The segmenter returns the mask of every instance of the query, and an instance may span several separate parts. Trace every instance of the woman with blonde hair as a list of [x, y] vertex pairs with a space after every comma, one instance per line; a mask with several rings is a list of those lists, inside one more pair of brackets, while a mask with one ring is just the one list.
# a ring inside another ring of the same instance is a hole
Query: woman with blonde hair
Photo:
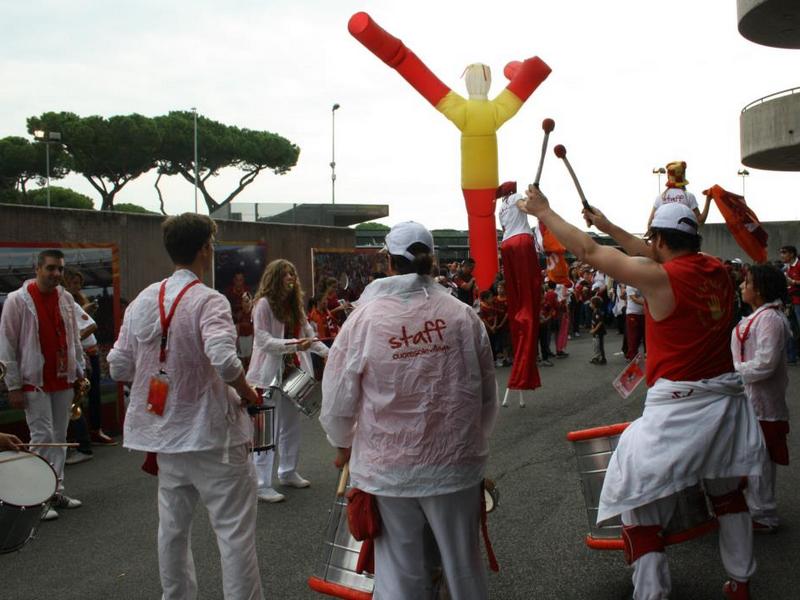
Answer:
[[[252, 314], [254, 333], [253, 353], [247, 374], [247, 381], [261, 391], [273, 388], [273, 398], [276, 408], [277, 436], [276, 444], [279, 457], [278, 478], [281, 485], [298, 488], [308, 487], [311, 483], [296, 472], [300, 443], [300, 417], [294, 404], [279, 391], [286, 370], [296, 366], [308, 373], [313, 373], [310, 351], [322, 356], [327, 356], [328, 348], [322, 343], [314, 340], [314, 333], [306, 318], [303, 306], [303, 293], [294, 265], [287, 260], [279, 259], [269, 263], [262, 276], [255, 296]], [[259, 500], [267, 502], [280, 502], [286, 498], [272, 487], [272, 475], [274, 451], [253, 454], [257, 480], [257, 493]]]

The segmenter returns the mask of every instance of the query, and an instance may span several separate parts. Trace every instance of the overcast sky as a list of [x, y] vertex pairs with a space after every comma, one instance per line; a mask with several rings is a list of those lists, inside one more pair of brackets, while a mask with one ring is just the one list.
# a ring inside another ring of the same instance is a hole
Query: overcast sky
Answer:
[[[652, 169], [679, 158], [688, 162], [689, 189], [696, 194], [715, 183], [741, 194], [739, 116], [742, 107], [763, 96], [796, 86], [800, 52], [759, 47], [738, 35], [735, 0], [674, 0], [668, 3], [638, 0], [506, 1], [363, 1], [335, 0], [192, 1], [0, 0], [4, 27], [0, 42], [0, 136], [25, 135], [25, 117], [48, 111], [70, 110], [83, 116], [139, 113], [151, 116], [196, 106], [201, 114], [224, 123], [279, 133], [302, 148], [298, 165], [283, 177], [264, 172], [238, 199], [249, 202], [331, 202], [331, 107], [336, 102], [336, 202], [389, 204], [388, 224], [412, 218], [434, 228], [467, 228], [460, 186], [459, 131], [406, 83], [349, 35], [346, 22], [353, 13], [363, 9], [388, 31], [403, 40], [444, 83], [466, 96], [461, 74], [467, 63], [482, 62], [493, 68], [492, 98], [506, 85], [501, 69], [508, 61], [537, 55], [551, 66], [552, 74], [498, 134], [500, 179], [529, 182], [535, 173], [545, 116], [556, 120], [541, 185], [558, 211], [579, 224], [579, 199], [563, 165], [551, 154], [554, 143], [564, 144], [589, 199], [625, 228], [642, 231], [658, 188]], [[762, 221], [800, 219], [799, 174], [750, 170], [745, 197]], [[129, 184], [116, 200], [158, 209], [154, 175], [148, 174]], [[194, 209], [193, 186], [176, 177], [162, 185], [171, 214]], [[222, 198], [234, 187], [238, 174], [231, 169], [209, 186]], [[61, 183], [96, 199], [96, 192], [79, 176], [71, 175]], [[709, 222], [723, 220], [714, 207]]]

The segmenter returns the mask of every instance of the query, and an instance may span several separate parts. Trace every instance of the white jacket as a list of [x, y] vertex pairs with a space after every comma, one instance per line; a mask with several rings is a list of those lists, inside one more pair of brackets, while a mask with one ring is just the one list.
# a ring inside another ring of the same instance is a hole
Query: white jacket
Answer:
[[[297, 338], [285, 338], [285, 325], [275, 317], [267, 299], [263, 297], [257, 300], [253, 308], [252, 315], [254, 330], [254, 341], [253, 350], [247, 374], [247, 381], [252, 386], [265, 389], [272, 385], [280, 386], [282, 380], [285, 354], [297, 352]], [[328, 347], [318, 341], [311, 344], [309, 351], [299, 352], [301, 367], [309, 376], [314, 374], [310, 353], [313, 352], [323, 357], [328, 356]], [[301, 337], [315, 337], [314, 330], [304, 317], [301, 327]]]
[[[43, 374], [44, 358], [40, 347], [38, 318], [34, 301], [27, 289], [28, 285], [36, 280], [26, 280], [21, 288], [9, 294], [4, 304], [0, 321], [0, 361], [6, 364], [7, 372], [4, 380], [9, 390], [14, 391], [28, 385], [39, 387], [43, 384]], [[67, 344], [68, 372], [67, 379], [70, 384], [84, 376], [84, 362], [79, 330], [74, 311], [74, 298], [63, 287], [57, 286], [59, 307], [66, 331]]]
[[[201, 284], [189, 289], [178, 304], [168, 332], [166, 370], [169, 380], [169, 390], [164, 414], [160, 417], [146, 410], [150, 378], [158, 373], [161, 332], [158, 302], [160, 282], [147, 286], [127, 308], [119, 336], [108, 358], [112, 378], [118, 381], [132, 382], [129, 405], [124, 424], [124, 447], [136, 450], [171, 453], [227, 448], [251, 442], [252, 426], [237, 394], [226, 382], [234, 381], [242, 372], [242, 365], [236, 354], [236, 335], [228, 300], [220, 293]], [[178, 270], [168, 279], [165, 294], [165, 310], [167, 314], [181, 288], [198, 277], [188, 270]]]
[[350, 467], [352, 485], [374, 494], [401, 497], [419, 497], [445, 494], [465, 489], [482, 481], [488, 453], [488, 442], [498, 411], [496, 383], [491, 349], [485, 328], [477, 315], [430, 278], [411, 274], [376, 280], [367, 286], [356, 308], [346, 320], [331, 349], [322, 383], [323, 396], [320, 420], [332, 446], [352, 448]]
[[[760, 307], [752, 314], [742, 319], [731, 334], [731, 347], [735, 369], [742, 377], [747, 395], [753, 405], [758, 419], [768, 421], [789, 421], [789, 412], [786, 401], [786, 394], [788, 379], [785, 351], [787, 340], [791, 335], [790, 325], [783, 313], [783, 303], [778, 300]], [[741, 347], [737, 334], [743, 335], [749, 323], [753, 323], [744, 345], [744, 360], [742, 360]]]

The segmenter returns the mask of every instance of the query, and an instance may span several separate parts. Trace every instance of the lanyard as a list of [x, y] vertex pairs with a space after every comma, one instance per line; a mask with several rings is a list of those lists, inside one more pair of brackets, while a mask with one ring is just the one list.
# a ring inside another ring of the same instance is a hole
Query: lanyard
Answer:
[[766, 310], [773, 309], [777, 310], [777, 306], [771, 306], [763, 310], [748, 321], [743, 332], [740, 329], [740, 325], [736, 325], [735, 332], [736, 336], [740, 343], [740, 362], [744, 362], [744, 346], [745, 342], [749, 337], [751, 326], [758, 317], [766, 312]]
[[158, 299], [159, 301], [159, 313], [162, 333], [160, 345], [160, 361], [163, 365], [166, 361], [166, 351], [168, 331], [177, 306], [184, 295], [189, 289], [200, 282], [196, 279], [183, 287], [173, 302], [168, 315], [165, 315], [164, 302], [166, 284], [167, 280], [163, 281], [160, 287]]

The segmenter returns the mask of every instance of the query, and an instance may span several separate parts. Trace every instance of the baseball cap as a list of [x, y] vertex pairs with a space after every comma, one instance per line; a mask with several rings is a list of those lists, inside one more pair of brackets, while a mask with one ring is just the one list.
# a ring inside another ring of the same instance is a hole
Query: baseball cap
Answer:
[[411, 221], [405, 221], [397, 224], [391, 228], [385, 239], [385, 248], [389, 254], [403, 256], [409, 260], [414, 260], [415, 256], [407, 250], [408, 248], [416, 243], [420, 243], [424, 245], [432, 252], [434, 248], [434, 243], [432, 234], [421, 224]]
[[651, 228], [670, 229], [680, 231], [692, 235], [698, 235], [699, 226], [695, 215], [691, 209], [680, 203], [675, 202], [661, 205], [656, 211], [651, 224]]

